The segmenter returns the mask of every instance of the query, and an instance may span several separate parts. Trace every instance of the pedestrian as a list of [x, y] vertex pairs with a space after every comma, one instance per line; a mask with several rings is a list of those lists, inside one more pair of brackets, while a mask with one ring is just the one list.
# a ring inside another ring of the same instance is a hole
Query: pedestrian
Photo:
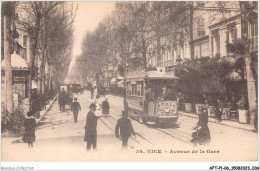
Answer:
[[[119, 119], [118, 119], [115, 129], [115, 133], [117, 138], [121, 137], [122, 141], [122, 149], [126, 149], [127, 148], [128, 140], [132, 133], [135, 137], [135, 133], [133, 127], [129, 118], [128, 119], [128, 114], [127, 110], [123, 110], [122, 113], [122, 117]], [[119, 133], [119, 128], [120, 130], [120, 136]]]
[[106, 116], [109, 116], [109, 112], [110, 106], [107, 98], [106, 97], [105, 101], [102, 102], [102, 114]]
[[33, 147], [33, 143], [35, 140], [35, 135], [36, 121], [34, 115], [33, 117], [34, 113], [31, 111], [30, 110], [27, 114], [27, 118], [26, 116], [24, 122], [25, 132], [23, 138], [22, 137], [23, 142], [28, 143], [29, 148], [30, 147]]
[[63, 112], [65, 108], [65, 102], [66, 92], [63, 87], [62, 90], [59, 94], [59, 98], [58, 99], [60, 107], [60, 111], [62, 111]]
[[94, 97], [94, 87], [92, 87], [91, 90], [91, 99], [95, 98]]
[[195, 127], [194, 126], [192, 134], [192, 138], [191, 142], [196, 143], [194, 144], [200, 143], [198, 144], [203, 145], [209, 143], [211, 139], [210, 134], [210, 132], [208, 126], [208, 116], [207, 112], [202, 112], [204, 113], [199, 114], [199, 120]]
[[148, 111], [148, 104], [150, 101], [154, 101], [154, 94], [151, 89], [152, 88], [148, 87], [145, 93], [144, 106], [144, 113], [146, 113], [147, 115]]
[[216, 112], [216, 116], [220, 123], [222, 120], [222, 116], [223, 106], [223, 102], [221, 97], [219, 98], [215, 101]]
[[74, 120], [75, 123], [77, 123], [78, 113], [80, 109], [81, 111], [81, 107], [79, 102], [78, 102], [76, 97], [75, 96], [74, 101], [71, 106], [71, 112], [73, 112]]
[[91, 149], [91, 145], [95, 151], [96, 147], [97, 139], [97, 121], [99, 117], [95, 115], [96, 107], [96, 106], [93, 102], [90, 106], [90, 110], [87, 115], [86, 123], [85, 128], [85, 134], [84, 141], [87, 141], [87, 145], [86, 149], [89, 151]]

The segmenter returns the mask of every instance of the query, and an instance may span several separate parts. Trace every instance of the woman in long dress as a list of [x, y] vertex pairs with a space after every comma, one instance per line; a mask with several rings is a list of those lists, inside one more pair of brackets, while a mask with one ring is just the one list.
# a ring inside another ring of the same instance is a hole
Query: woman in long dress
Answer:
[[28, 143], [29, 148], [31, 146], [32, 148], [33, 144], [34, 140], [35, 142], [35, 135], [36, 121], [33, 115], [35, 114], [31, 111], [30, 110], [27, 114], [27, 118], [26, 116], [24, 123], [25, 128], [25, 132], [23, 138], [22, 137], [23, 142]]

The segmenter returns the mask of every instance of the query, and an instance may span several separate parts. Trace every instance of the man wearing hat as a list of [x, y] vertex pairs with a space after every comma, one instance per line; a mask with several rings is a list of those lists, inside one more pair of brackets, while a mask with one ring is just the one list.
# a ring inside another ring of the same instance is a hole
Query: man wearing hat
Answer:
[[162, 89], [162, 94], [160, 98], [161, 101], [168, 100], [169, 93], [168, 95], [167, 89], [168, 88], [164, 87]]
[[93, 149], [96, 149], [97, 137], [97, 121], [99, 117], [98, 118], [95, 114], [96, 107], [95, 103], [92, 103], [90, 106], [90, 110], [87, 115], [86, 123], [85, 128], [85, 134], [84, 141], [87, 141], [87, 150], [90, 150], [92, 145]]
[[127, 148], [128, 140], [132, 133], [135, 137], [135, 133], [133, 127], [129, 118], [128, 119], [128, 114], [127, 110], [123, 110], [122, 112], [122, 116], [117, 122], [115, 129], [115, 133], [117, 138], [119, 138], [119, 128], [120, 130], [120, 136], [122, 140], [122, 148]]
[[73, 112], [74, 120], [75, 123], [77, 123], [78, 113], [80, 109], [81, 111], [81, 107], [79, 102], [78, 102], [76, 97], [75, 96], [74, 101], [71, 106], [71, 112]]

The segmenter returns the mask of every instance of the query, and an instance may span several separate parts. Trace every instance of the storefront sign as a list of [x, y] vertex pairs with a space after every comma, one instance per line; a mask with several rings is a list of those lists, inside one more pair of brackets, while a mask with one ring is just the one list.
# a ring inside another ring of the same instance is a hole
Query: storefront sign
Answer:
[[25, 82], [26, 81], [25, 77], [14, 77], [14, 81], [17, 82]]

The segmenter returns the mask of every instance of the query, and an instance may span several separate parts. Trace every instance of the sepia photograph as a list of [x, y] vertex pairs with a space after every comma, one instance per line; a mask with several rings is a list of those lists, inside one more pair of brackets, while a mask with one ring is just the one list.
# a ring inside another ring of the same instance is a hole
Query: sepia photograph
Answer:
[[[7, 162], [18, 161], [65, 162], [69, 161], [80, 162], [137, 162], [163, 162], [173, 162], [259, 161], [258, 154], [258, 1], [77, 1], [1, 1], [1, 160]], [[260, 165], [246, 169], [258, 170]]]

